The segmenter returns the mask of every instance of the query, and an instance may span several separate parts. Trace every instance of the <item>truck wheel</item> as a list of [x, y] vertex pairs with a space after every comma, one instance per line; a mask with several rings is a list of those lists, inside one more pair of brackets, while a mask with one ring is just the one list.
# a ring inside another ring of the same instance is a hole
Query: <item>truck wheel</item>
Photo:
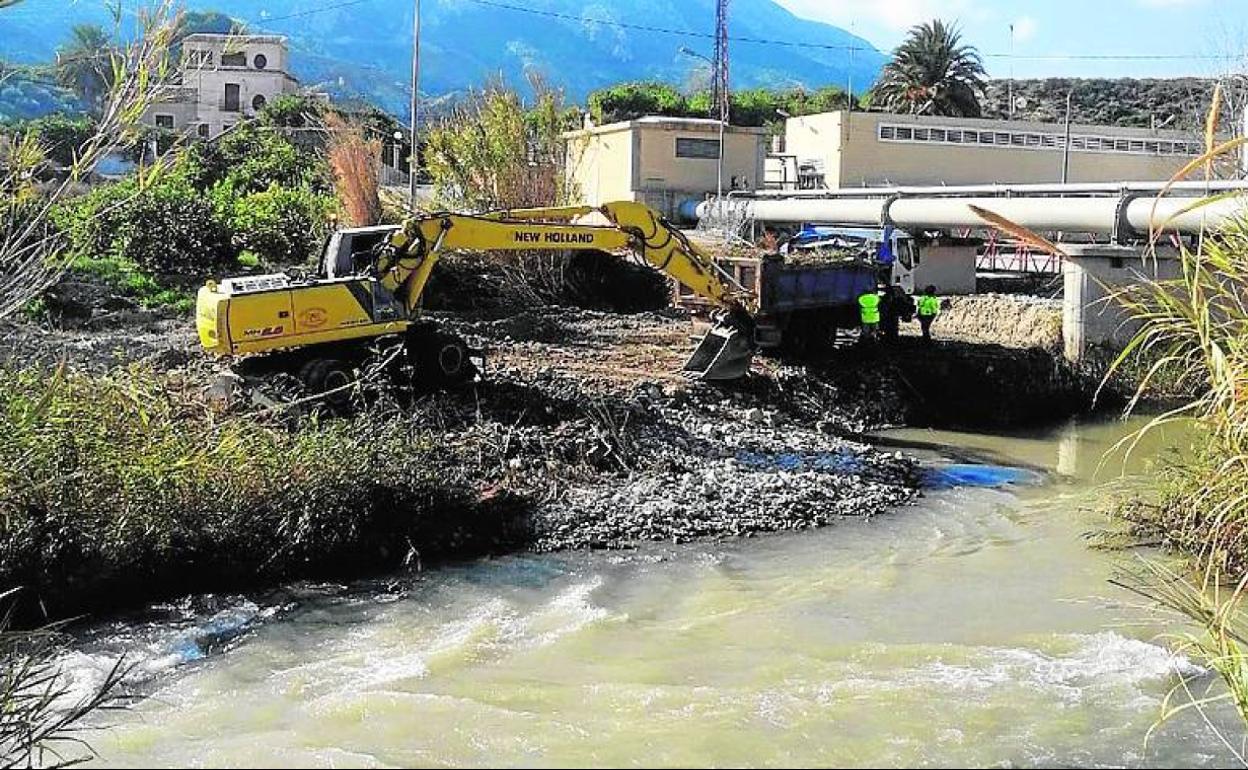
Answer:
[[306, 362], [300, 370], [299, 379], [313, 396], [323, 396], [323, 402], [336, 412], [346, 411], [351, 405], [353, 390], [351, 386], [355, 383], [356, 378], [352, 369], [344, 362], [334, 359], [315, 358]]

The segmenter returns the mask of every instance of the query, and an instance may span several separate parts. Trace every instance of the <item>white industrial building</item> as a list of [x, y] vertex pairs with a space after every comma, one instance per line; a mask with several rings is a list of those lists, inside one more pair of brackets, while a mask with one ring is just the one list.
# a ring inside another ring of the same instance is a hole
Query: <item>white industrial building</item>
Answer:
[[1125, 181], [1164, 181], [1204, 151], [1202, 138], [1190, 132], [1080, 124], [1065, 124], [837, 111], [787, 119], [783, 139], [768, 160], [766, 186], [775, 189], [836, 189], [906, 185], [925, 186], [994, 184], [1089, 183]]

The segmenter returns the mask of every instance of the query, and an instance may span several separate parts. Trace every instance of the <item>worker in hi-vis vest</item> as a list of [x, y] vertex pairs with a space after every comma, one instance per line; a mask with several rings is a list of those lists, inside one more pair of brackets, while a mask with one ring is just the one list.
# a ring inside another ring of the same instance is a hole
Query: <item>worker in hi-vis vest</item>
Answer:
[[936, 295], [936, 286], [928, 285], [918, 300], [918, 318], [922, 331], [922, 335], [925, 342], [932, 342], [931, 328], [941, 309], [941, 301]]
[[881, 299], [877, 291], [873, 289], [860, 295], [858, 302], [860, 309], [862, 332], [861, 340], [866, 341], [873, 341], [881, 323]]

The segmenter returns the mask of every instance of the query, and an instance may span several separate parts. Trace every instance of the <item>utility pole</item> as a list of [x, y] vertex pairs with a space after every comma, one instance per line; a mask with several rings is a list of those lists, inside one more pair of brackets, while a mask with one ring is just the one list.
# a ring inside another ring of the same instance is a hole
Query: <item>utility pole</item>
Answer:
[[1014, 60], [1015, 25], [1012, 22], [1009, 26], [1009, 47], [1010, 71], [1008, 89], [1008, 115], [1010, 120], [1013, 120], [1015, 108], [1014, 95], [1014, 81], [1015, 79]]
[[714, 96], [718, 110], [719, 128], [719, 149], [717, 175], [717, 199], [722, 200], [724, 191], [723, 186], [726, 130], [730, 115], [730, 97], [728, 15], [729, 0], [717, 0], [716, 11], [716, 28], [714, 62]]
[[1071, 132], [1073, 88], [1068, 93], [1066, 104], [1065, 131], [1065, 139], [1062, 172], [1062, 183], [1066, 185], [1069, 181], [1069, 175], [1071, 151]]
[[409, 170], [409, 209], [414, 212], [416, 199], [419, 161], [418, 142], [419, 96], [420, 52], [420, 35], [421, 7], [420, 0], [414, 0], [413, 45], [411, 83], [411, 96], [410, 111], [411, 125], [410, 138], [411, 142]]
[[[857, 46], [854, 38], [850, 40], [849, 59], [849, 64], [847, 84], [847, 112], [852, 112], [854, 108], [853, 83], [855, 56]], [[856, 21], [851, 21], [850, 26], [851, 39], [855, 32]]]

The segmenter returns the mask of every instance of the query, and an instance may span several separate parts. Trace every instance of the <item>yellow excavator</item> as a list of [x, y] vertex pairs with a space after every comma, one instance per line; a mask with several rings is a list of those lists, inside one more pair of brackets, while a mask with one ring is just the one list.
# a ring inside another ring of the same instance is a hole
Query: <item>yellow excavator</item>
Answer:
[[[513, 210], [476, 215], [446, 213], [410, 218], [403, 225], [337, 231], [327, 242], [318, 276], [285, 274], [237, 277], [206, 283], [197, 296], [197, 330], [204, 349], [217, 356], [258, 358], [274, 369], [295, 374], [312, 393], [338, 393], [351, 384], [356, 369], [380, 340], [402, 341], [402, 351], [422, 382], [435, 387], [455, 386], [477, 376], [471, 350], [463, 340], [420, 318], [421, 299], [437, 261], [448, 251], [586, 250], [615, 251], [630, 248], [648, 263], [719, 309], [719, 323], [707, 334], [685, 366], [686, 375], [696, 379], [729, 380], [745, 376], [756, 348], [751, 312], [756, 299], [719, 270], [713, 259], [650, 207], [633, 201], [605, 205]], [[598, 212], [609, 224], [583, 224], [578, 221]]]

